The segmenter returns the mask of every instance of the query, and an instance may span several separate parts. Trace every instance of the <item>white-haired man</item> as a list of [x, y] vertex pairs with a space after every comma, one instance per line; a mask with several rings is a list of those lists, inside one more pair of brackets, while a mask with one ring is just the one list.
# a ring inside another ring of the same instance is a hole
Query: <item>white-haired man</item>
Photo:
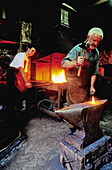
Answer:
[[95, 85], [96, 78], [98, 73], [98, 66], [99, 56], [99, 52], [97, 48], [98, 45], [103, 38], [103, 32], [100, 28], [96, 27], [95, 27], [91, 29], [90, 29], [87, 35], [87, 38], [85, 42], [79, 44], [72, 48], [65, 58], [63, 59], [62, 63], [62, 67], [66, 69], [67, 69], [68, 88], [67, 89], [67, 104], [69, 105], [75, 103], [80, 103], [86, 101], [90, 95], [94, 95], [96, 90], [95, 89], [94, 85]]

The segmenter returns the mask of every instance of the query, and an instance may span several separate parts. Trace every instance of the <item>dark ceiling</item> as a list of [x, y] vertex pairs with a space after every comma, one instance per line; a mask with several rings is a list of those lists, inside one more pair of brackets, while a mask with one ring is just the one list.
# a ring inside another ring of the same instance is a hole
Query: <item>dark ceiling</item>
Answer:
[[[51, 29], [55, 29], [58, 24], [54, 18], [58, 17], [57, 15], [57, 11], [59, 11], [62, 6], [62, 3], [66, 3], [71, 6], [76, 10], [74, 11], [73, 11], [64, 6], [64, 8], [70, 12], [70, 19], [71, 25], [70, 30], [72, 37], [77, 41], [81, 41], [85, 39], [88, 31], [91, 27], [97, 26], [103, 29], [104, 33], [104, 39], [103, 43], [105, 47], [110, 46], [109, 48], [111, 48], [112, 35], [112, 26], [111, 22], [112, 10], [112, 6], [110, 6], [109, 1], [99, 0], [48, 0], [50, 1], [43, 0], [45, 1], [39, 0], [26, 0], [8, 1], [4, 0], [1, 4], [0, 8], [4, 7], [6, 10], [7, 18], [11, 21], [20, 21], [20, 18], [25, 21], [32, 22], [34, 26], [34, 38], [37, 39], [41, 38], [41, 35], [49, 34], [50, 31], [51, 33]], [[99, 4], [100, 5], [95, 5], [95, 3], [100, 1], [100, 2], [104, 2]]]
[[[47, 1], [37, 0], [23, 0], [11, 1], [5, 0], [0, 4], [1, 7], [0, 8], [5, 7], [9, 18], [14, 18], [12, 19], [18, 18], [22, 18], [31, 20], [33, 18], [38, 17], [38, 15], [41, 11], [41, 14], [47, 11], [49, 12], [50, 11], [56, 8], [61, 8], [63, 2], [66, 3], [71, 6], [76, 10], [78, 14], [84, 14], [90, 12], [92, 11], [90, 10], [97, 10], [103, 14], [105, 12], [111, 11], [112, 9], [110, 5], [109, 4], [108, 0], [106, 1], [107, 0], [51, 0]], [[100, 3], [99, 5], [95, 5], [96, 2], [98, 2], [100, 1]], [[95, 16], [95, 12], [93, 14], [91, 13], [89, 14]]]

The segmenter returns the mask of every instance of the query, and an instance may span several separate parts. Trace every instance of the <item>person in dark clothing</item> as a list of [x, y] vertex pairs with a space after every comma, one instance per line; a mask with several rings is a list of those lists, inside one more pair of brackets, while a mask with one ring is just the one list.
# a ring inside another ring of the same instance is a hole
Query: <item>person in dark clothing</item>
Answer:
[[[9, 99], [10, 107], [11, 105], [12, 109], [16, 109], [15, 108], [19, 110], [20, 109], [21, 111], [22, 107], [21, 102], [22, 97], [24, 97], [29, 89], [33, 86], [32, 85], [28, 79], [27, 77], [28, 69], [28, 60], [29, 60], [28, 58], [34, 55], [36, 51], [37, 50], [33, 47], [29, 48], [28, 48], [26, 52], [21, 52], [16, 55], [13, 60], [10, 64], [10, 67], [7, 74], [7, 84], [9, 91], [9, 96], [12, 98]], [[10, 100], [11, 99], [11, 100], [10, 102]]]
[[20, 135], [19, 122], [21, 125], [21, 122], [17, 119], [18, 117], [16, 116], [22, 113], [22, 102], [25, 98], [26, 102], [26, 108], [25, 112], [28, 113], [29, 105], [29, 100], [32, 101], [31, 94], [32, 96], [32, 85], [28, 79], [27, 77], [28, 69], [28, 65], [29, 57], [31, 57], [35, 54], [36, 50], [33, 46], [29, 48], [28, 48], [26, 52], [21, 52], [17, 54], [16, 55], [10, 64], [10, 67], [7, 73], [7, 79], [8, 97], [7, 108], [8, 116], [8, 120], [10, 135], [11, 138], [10, 141], [14, 139], [18, 136], [18, 132]]

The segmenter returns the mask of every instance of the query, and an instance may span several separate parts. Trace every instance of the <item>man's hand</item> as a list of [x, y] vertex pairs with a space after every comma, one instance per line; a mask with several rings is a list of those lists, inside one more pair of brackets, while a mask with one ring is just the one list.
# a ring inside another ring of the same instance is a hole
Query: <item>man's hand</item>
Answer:
[[29, 82], [27, 82], [26, 85], [27, 88], [31, 88], [32, 86], [33, 85]]
[[94, 86], [96, 79], [96, 75], [94, 75], [91, 77], [90, 90], [90, 95], [94, 95], [96, 91], [94, 87]]
[[84, 57], [82, 56], [78, 56], [77, 61], [77, 65], [82, 65], [80, 66], [84, 65]]
[[96, 91], [94, 87], [91, 87], [90, 90], [90, 95], [94, 95]]

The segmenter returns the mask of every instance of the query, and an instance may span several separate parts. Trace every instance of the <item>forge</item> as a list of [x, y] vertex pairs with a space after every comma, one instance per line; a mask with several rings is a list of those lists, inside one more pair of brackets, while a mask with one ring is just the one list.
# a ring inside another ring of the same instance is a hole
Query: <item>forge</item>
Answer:
[[[66, 54], [58, 53], [53, 53], [42, 57], [41, 53], [40, 55], [39, 53], [31, 62], [31, 69], [30, 77], [31, 81], [34, 86], [36, 90], [36, 104], [40, 102], [40, 100], [45, 99], [49, 99], [52, 103], [55, 109], [59, 109], [62, 108], [62, 100], [63, 94], [66, 90], [67, 86], [67, 82], [65, 74], [65, 70], [62, 68], [61, 63]], [[43, 94], [43, 98], [42, 96]]]
[[102, 165], [107, 163], [111, 161], [112, 159], [111, 137], [104, 134], [102, 129], [100, 129], [99, 125], [104, 106], [108, 104], [108, 100], [98, 100], [93, 103], [92, 102], [92, 101], [85, 102], [83, 103], [73, 104], [68, 107], [60, 109], [55, 111], [56, 114], [66, 122], [70, 130], [64, 137], [64, 138], [60, 143], [60, 149], [59, 147], [60, 155], [60, 162], [66, 169], [71, 170], [93, 169], [99, 169]]

